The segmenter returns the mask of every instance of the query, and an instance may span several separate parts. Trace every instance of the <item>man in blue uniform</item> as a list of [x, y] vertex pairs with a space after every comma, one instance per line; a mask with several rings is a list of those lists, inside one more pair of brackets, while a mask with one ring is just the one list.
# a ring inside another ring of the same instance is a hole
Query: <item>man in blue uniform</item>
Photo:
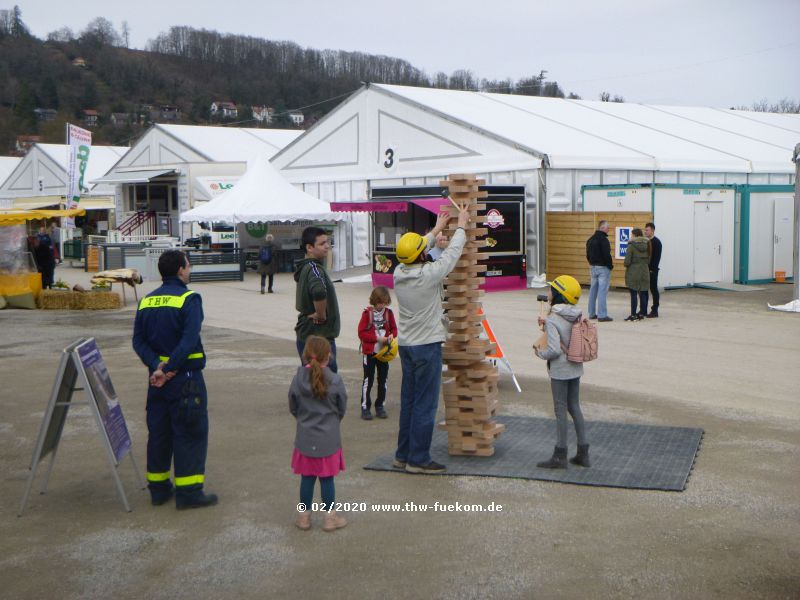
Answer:
[[[167, 250], [161, 256], [157, 265], [164, 284], [140, 301], [135, 321], [133, 339], [133, 348], [150, 372], [147, 402], [147, 423], [149, 435], [147, 449], [147, 478], [153, 506], [164, 504], [175, 495], [177, 509], [204, 507], [217, 504], [217, 495], [204, 493], [203, 488], [208, 439], [207, 393], [202, 373], [206, 361], [200, 336], [203, 315], [201, 296], [186, 287], [190, 277], [191, 266], [185, 254], [177, 250]], [[174, 489], [170, 477], [170, 467], [174, 454]]]

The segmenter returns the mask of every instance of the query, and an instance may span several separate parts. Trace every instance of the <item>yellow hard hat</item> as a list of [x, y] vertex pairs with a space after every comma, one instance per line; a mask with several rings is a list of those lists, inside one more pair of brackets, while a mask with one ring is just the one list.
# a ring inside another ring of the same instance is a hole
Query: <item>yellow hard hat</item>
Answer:
[[581, 296], [581, 287], [579, 283], [573, 276], [566, 275], [559, 276], [549, 283], [552, 288], [557, 291], [571, 304], [576, 304]]
[[405, 264], [410, 264], [415, 261], [422, 251], [426, 248], [427, 244], [426, 238], [414, 232], [408, 232], [401, 237], [397, 245], [396, 252], [398, 261]]
[[375, 353], [375, 358], [383, 362], [389, 362], [397, 356], [398, 352], [398, 343], [396, 338], [393, 338], [389, 344], [385, 344], [379, 351]]

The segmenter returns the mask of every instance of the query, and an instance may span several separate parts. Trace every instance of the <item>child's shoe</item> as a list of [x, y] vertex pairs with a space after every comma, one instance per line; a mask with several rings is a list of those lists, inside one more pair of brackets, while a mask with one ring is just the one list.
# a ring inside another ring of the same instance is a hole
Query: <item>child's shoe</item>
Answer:
[[326, 532], [331, 532], [344, 527], [348, 524], [344, 516], [339, 515], [333, 510], [325, 513], [322, 529]]
[[312, 526], [311, 519], [311, 512], [309, 511], [299, 512], [294, 524], [300, 529], [304, 531], [310, 530]]
[[361, 418], [364, 420], [372, 420], [373, 416], [370, 410], [371, 409], [362, 409], [361, 412]]
[[388, 418], [388, 416], [384, 408], [382, 407], [376, 407], [376, 412], [375, 416], [380, 419], [384, 419]]

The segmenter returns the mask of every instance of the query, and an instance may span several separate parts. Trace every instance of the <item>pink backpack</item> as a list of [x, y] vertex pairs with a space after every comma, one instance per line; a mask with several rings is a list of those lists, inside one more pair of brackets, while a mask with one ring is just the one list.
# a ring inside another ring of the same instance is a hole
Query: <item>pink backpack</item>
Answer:
[[568, 362], [579, 363], [589, 362], [596, 359], [598, 355], [598, 334], [596, 325], [585, 318], [581, 316], [573, 323], [569, 347], [565, 347], [563, 341], [561, 344], [562, 350], [566, 353]]

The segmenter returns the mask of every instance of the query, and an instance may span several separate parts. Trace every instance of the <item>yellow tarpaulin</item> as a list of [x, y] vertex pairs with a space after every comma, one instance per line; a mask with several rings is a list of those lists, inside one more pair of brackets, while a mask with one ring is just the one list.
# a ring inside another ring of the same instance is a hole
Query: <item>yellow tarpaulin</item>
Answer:
[[78, 208], [70, 210], [30, 210], [8, 209], [0, 209], [0, 226], [4, 226], [24, 224], [27, 220], [45, 219], [61, 217], [71, 217], [84, 215], [87, 210]]

